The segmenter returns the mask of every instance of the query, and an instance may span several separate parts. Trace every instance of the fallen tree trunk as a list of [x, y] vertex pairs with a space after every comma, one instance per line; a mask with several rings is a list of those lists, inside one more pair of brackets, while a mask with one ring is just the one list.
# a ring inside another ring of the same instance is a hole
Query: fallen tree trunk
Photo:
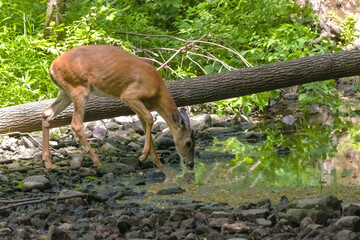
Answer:
[[[167, 83], [169, 90], [178, 106], [190, 105], [225, 99], [235, 97], [307, 83], [312, 82], [326, 80], [336, 78], [360, 75], [360, 50], [352, 50], [354, 51], [341, 52], [310, 57], [303, 58], [290, 61], [274, 63], [254, 68], [239, 69], [235, 71], [213, 75], [209, 75], [186, 80]], [[53, 99], [39, 102], [31, 103], [10, 107], [0, 109], [0, 133], [15, 132], [29, 132], [41, 130], [41, 112], [55, 100]], [[91, 121], [125, 115], [134, 114], [125, 104], [120, 101], [106, 99], [93, 96], [89, 100], [86, 108], [85, 121]], [[56, 117], [50, 126], [53, 127], [70, 124], [73, 110], [71, 105]]]

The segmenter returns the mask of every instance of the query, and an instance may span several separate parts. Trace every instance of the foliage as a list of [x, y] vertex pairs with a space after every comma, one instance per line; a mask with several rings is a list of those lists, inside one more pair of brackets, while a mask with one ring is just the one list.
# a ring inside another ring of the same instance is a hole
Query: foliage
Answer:
[[[0, 63], [0, 93], [2, 97], [0, 107], [8, 106], [55, 97], [58, 89], [49, 80], [47, 69], [54, 58], [67, 50], [79, 45], [94, 44], [112, 44], [121, 46], [127, 50], [142, 56], [154, 59], [159, 64], [170, 58], [176, 50], [185, 45], [186, 41], [195, 40], [206, 33], [209, 34], [202, 43], [198, 42], [195, 46], [179, 54], [168, 64], [168, 68], [159, 71], [165, 79], [177, 79], [228, 71], [232, 69], [246, 67], [241, 55], [254, 66], [331, 51], [334, 46], [324, 41], [314, 45], [312, 41], [318, 37], [316, 18], [309, 7], [300, 7], [291, 0], [247, 0], [235, 1], [213, 0], [195, 1], [175, 0], [164, 2], [149, 0], [68, 0], [66, 13], [63, 18], [64, 23], [55, 29], [55, 36], [44, 39], [42, 34], [47, 0], [37, 1], [15, 1], [0, 1], [0, 29]], [[235, 112], [251, 113], [251, 109], [256, 106], [260, 109], [266, 107], [269, 100], [278, 96], [279, 91], [273, 91], [230, 100], [217, 102], [217, 113], [223, 113], [228, 106]], [[57, 40], [56, 33], [65, 32], [65, 40]], [[145, 36], [130, 33], [132, 32], [149, 34]], [[158, 35], [169, 35], [177, 37], [164, 37]]]
[[343, 45], [345, 46], [351, 43], [355, 40], [355, 38], [359, 36], [356, 32], [355, 29], [356, 20], [354, 16], [353, 15], [349, 15], [343, 20], [342, 25], [342, 30], [340, 38], [342, 42]]

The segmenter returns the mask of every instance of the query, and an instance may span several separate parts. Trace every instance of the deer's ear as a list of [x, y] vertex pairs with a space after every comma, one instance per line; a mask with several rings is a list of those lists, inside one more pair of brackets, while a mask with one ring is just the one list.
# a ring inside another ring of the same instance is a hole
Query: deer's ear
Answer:
[[186, 112], [186, 109], [185, 108], [181, 108], [180, 111], [180, 115], [182, 119], [184, 126], [189, 127], [190, 127], [190, 121], [188, 116]]
[[183, 121], [181, 117], [180, 112], [176, 109], [174, 109], [172, 113], [172, 119], [175, 125], [179, 128], [181, 128], [183, 124]]

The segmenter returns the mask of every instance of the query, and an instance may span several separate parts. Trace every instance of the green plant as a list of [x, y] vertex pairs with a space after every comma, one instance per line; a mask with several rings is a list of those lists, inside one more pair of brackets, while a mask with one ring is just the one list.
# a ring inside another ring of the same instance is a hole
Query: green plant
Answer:
[[349, 44], [353, 42], [358, 35], [355, 30], [355, 25], [357, 21], [356, 21], [354, 16], [352, 15], [348, 15], [342, 22], [342, 30], [340, 38], [344, 46]]

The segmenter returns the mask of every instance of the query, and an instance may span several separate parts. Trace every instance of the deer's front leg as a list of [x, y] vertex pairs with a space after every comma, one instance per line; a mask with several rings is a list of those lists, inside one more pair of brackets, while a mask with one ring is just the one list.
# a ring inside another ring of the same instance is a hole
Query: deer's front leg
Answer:
[[[160, 160], [155, 149], [153, 141], [151, 137], [150, 146], [150, 151], [153, 163], [159, 168], [163, 168], [163, 165]], [[146, 123], [143, 118], [142, 118], [138, 115], [140, 121], [143, 127], [145, 134], [147, 130]], [[143, 162], [147, 159], [145, 157], [142, 161], [140, 157], [140, 161]], [[151, 130], [150, 132], [150, 137], [151, 135]], [[144, 155], [144, 151], [143, 149], [143, 153]]]
[[49, 133], [49, 129], [51, 120], [68, 106], [70, 105], [71, 101], [67, 94], [62, 91], [61, 91], [58, 97], [53, 104], [52, 104], [42, 112], [42, 121], [43, 143], [43, 148], [42, 159], [44, 162], [46, 168], [51, 168], [52, 166], [50, 158]]

